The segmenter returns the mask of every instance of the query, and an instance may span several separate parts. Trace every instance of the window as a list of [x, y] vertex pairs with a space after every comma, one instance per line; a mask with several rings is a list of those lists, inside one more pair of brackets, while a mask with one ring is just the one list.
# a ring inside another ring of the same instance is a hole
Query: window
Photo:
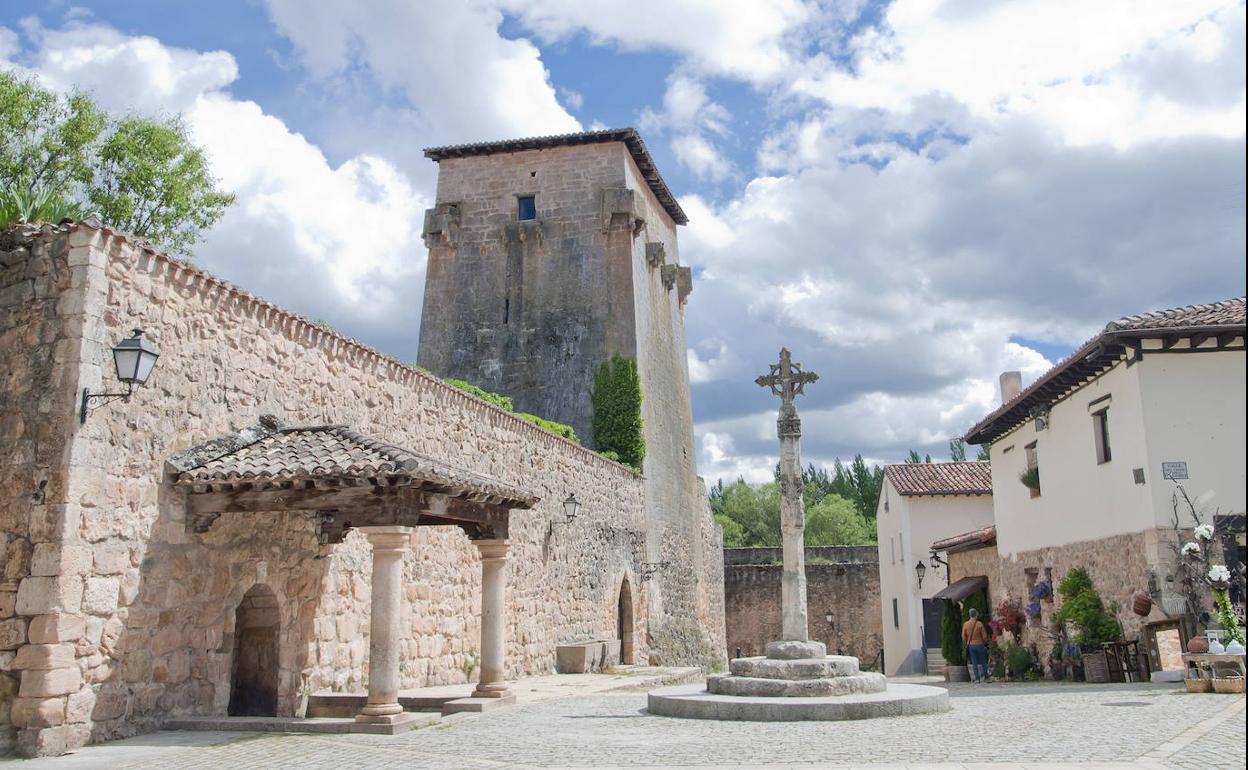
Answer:
[[1096, 455], [1098, 464], [1104, 464], [1109, 462], [1112, 456], [1110, 446], [1108, 423], [1108, 409], [1104, 409], [1093, 414], [1094, 439], [1096, 448]]
[[534, 220], [537, 218], [536, 211], [535, 196], [531, 195], [517, 197], [518, 205], [518, 221], [523, 221]]
[[896, 542], [894, 538], [890, 537], [890, 554], [891, 562], [889, 563], [896, 564]]
[[892, 602], [892, 606], [894, 626], [895, 628], [899, 628], [899, 620], [898, 599], [893, 597]]
[[1034, 498], [1039, 497], [1041, 493], [1039, 468], [1038, 465], [1037, 442], [1032, 442], [1024, 447], [1026, 455], [1026, 468], [1021, 478], [1022, 482], [1029, 488], [1030, 497]]

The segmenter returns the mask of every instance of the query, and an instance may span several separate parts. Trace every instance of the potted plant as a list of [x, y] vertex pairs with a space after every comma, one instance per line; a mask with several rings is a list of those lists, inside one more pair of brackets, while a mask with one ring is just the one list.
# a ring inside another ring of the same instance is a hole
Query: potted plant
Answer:
[[1020, 474], [1019, 479], [1022, 484], [1029, 489], [1033, 497], [1039, 494], [1040, 490], [1040, 479], [1038, 466], [1033, 466], [1026, 469]]
[[1041, 616], [1041, 606], [1039, 601], [1033, 601], [1024, 606], [1024, 611], [1028, 618], [1034, 620], [1038, 620]]
[[1064, 577], [1057, 589], [1064, 600], [1053, 618], [1057, 623], [1064, 624], [1069, 621], [1076, 629], [1075, 642], [1079, 645], [1085, 678], [1088, 682], [1109, 682], [1108, 662], [1103, 647], [1104, 642], [1115, 641], [1121, 637], [1121, 627], [1115, 616], [1116, 606], [1107, 609], [1093, 585], [1091, 578], [1083, 568], [1074, 568]]
[[1002, 602], [997, 608], [989, 625], [994, 635], [999, 637], [1008, 634], [1014, 642], [1019, 642], [1025, 621], [1025, 615], [1022, 609], [1015, 603], [1007, 600]]
[[1040, 580], [1033, 586], [1030, 597], [1034, 600], [1043, 601], [1049, 603], [1053, 602], [1053, 590], [1050, 582], [1046, 580]]
[[952, 682], [966, 682], [970, 680], [961, 633], [962, 619], [961, 609], [958, 603], [950, 600], [945, 600], [941, 624], [941, 652], [946, 664], [946, 680]]

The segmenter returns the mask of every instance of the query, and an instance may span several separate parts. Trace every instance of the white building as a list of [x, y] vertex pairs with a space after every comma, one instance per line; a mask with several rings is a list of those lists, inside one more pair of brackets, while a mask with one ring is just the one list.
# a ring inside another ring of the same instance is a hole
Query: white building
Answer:
[[[1243, 557], [1245, 494], [1245, 299], [1241, 298], [1120, 318], [1023, 391], [1016, 372], [1002, 375], [1003, 404], [966, 433], [968, 443], [991, 445], [992, 491], [999, 574], [991, 576], [993, 603], [1008, 597], [1026, 604], [1036, 580], [1058, 581], [1073, 567], [1086, 567], [1103, 598], [1129, 608], [1134, 593], [1147, 590], [1154, 598], [1152, 614], [1143, 619], [1126, 610], [1118, 614], [1129, 639], [1146, 622], [1167, 620], [1163, 605], [1174, 608], [1172, 557], [1166, 540], [1173, 537], [1174, 496], [1179, 482], [1218, 531], [1219, 554], [1234, 571]], [[968, 526], [950, 526], [928, 542], [970, 530]], [[1055, 604], [1043, 604], [1044, 616], [1032, 624], [1045, 625]], [[975, 569], [991, 572], [981, 555]], [[1020, 478], [1032, 468], [1031, 486]], [[1190, 516], [1184, 515], [1180, 526], [1191, 527]], [[955, 559], [954, 579], [962, 577]]]
[[929, 544], [952, 532], [963, 532], [992, 525], [992, 475], [988, 461], [919, 463], [886, 466], [877, 512], [882, 624], [887, 675], [921, 673], [927, 670], [929, 656], [936, 668], [944, 665], [939, 652], [941, 602], [931, 598], [949, 582], [944, 566], [929, 558]]

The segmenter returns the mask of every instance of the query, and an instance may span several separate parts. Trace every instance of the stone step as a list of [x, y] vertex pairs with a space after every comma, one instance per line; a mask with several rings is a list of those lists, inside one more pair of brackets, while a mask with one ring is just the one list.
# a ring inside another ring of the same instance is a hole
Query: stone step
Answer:
[[783, 680], [794, 680], [828, 678], [856, 675], [860, 672], [858, 658], [849, 656], [825, 656], [820, 658], [780, 660], [763, 657], [740, 658], [730, 661], [729, 667], [732, 674], [737, 676]]
[[869, 672], [846, 676], [797, 680], [792, 680], [737, 676], [733, 675], [715, 675], [707, 678], [707, 691], [712, 694], [753, 697], [823, 697], [882, 692], [888, 687], [884, 675]]

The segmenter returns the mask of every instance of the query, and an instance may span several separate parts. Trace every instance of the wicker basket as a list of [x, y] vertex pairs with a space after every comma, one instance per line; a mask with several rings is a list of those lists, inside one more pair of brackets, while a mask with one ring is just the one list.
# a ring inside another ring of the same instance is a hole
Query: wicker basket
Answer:
[[1110, 681], [1110, 677], [1107, 656], [1103, 650], [1098, 652], [1090, 652], [1081, 654], [1085, 680], [1091, 683], [1106, 683]]
[[1209, 680], [1212, 684], [1212, 688], [1214, 692], [1225, 694], [1245, 694], [1245, 679], [1242, 677], [1219, 677]]
[[1186, 688], [1189, 693], [1204, 693], [1211, 692], [1213, 688], [1212, 680], [1208, 678], [1198, 676], [1183, 679]]

